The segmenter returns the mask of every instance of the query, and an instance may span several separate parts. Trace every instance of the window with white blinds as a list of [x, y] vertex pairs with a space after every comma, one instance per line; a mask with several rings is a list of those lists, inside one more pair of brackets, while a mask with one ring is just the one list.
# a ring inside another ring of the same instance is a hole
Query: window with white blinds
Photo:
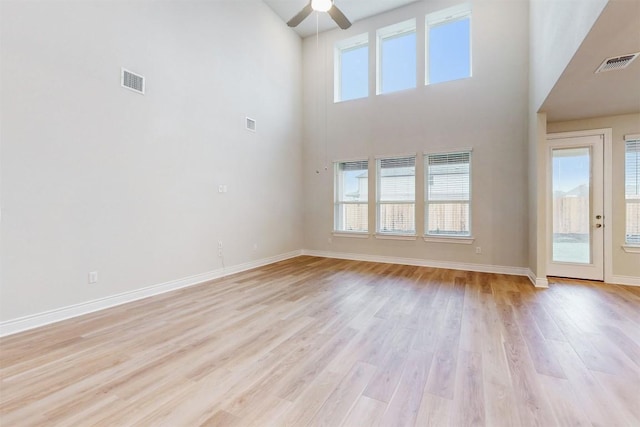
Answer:
[[377, 232], [392, 234], [415, 234], [415, 156], [408, 157], [382, 158], [377, 160], [376, 169], [377, 209]]
[[471, 161], [471, 151], [425, 155], [425, 234], [432, 236], [470, 236], [471, 232], [470, 223], [471, 215], [471, 187], [470, 183]]
[[334, 231], [345, 232], [368, 232], [368, 160], [362, 160], [360, 161], [336, 162], [334, 165], [335, 174], [334, 205]]
[[625, 159], [625, 191], [626, 213], [626, 234], [625, 243], [631, 245], [640, 246], [640, 140], [626, 140]]

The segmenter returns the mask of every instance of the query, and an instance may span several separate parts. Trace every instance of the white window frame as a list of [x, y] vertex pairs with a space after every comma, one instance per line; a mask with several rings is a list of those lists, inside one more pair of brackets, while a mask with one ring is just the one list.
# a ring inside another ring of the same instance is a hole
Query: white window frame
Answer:
[[[334, 46], [334, 103], [343, 102], [358, 99], [367, 98], [369, 95], [369, 85], [367, 85], [367, 94], [363, 97], [346, 100], [341, 100], [341, 89], [342, 85], [341, 76], [342, 60], [342, 52], [370, 45], [369, 44], [369, 33], [364, 33], [359, 35], [343, 40], [337, 42]], [[369, 74], [369, 61], [367, 64], [367, 74]]]
[[[399, 37], [412, 32], [417, 35], [416, 19], [413, 18], [408, 20], [378, 29], [376, 32], [376, 94], [378, 95], [383, 94], [382, 89], [383, 76], [382, 71], [382, 44], [385, 39]], [[417, 63], [417, 52], [415, 52], [416, 56], [416, 65]], [[413, 88], [417, 86], [417, 77], [416, 79], [416, 84]], [[407, 90], [412, 88], [406, 88], [401, 90]], [[413, 70], [416, 72], [416, 78], [417, 76], [417, 70]], [[385, 92], [388, 93], [394, 93], [392, 92]]]
[[[382, 156], [376, 156], [375, 171], [376, 215], [376, 238], [381, 239], [412, 240], [416, 240], [416, 231], [417, 225], [415, 220], [416, 206], [416, 178], [417, 180], [416, 168], [417, 154], [411, 153], [413, 154], [398, 155]], [[383, 160], [398, 159], [402, 159], [405, 158], [414, 158], [414, 192], [412, 201], [380, 201], [381, 185], [381, 164]], [[380, 209], [382, 204], [412, 204], [414, 211], [414, 226], [412, 231], [404, 233], [398, 232], [389, 232], [381, 231], [380, 226]]]
[[625, 135], [624, 140], [625, 138], [625, 166], [624, 183], [625, 191], [624, 195], [625, 205], [625, 224], [624, 231], [625, 235], [624, 240], [624, 245], [623, 247], [626, 252], [635, 253], [640, 253], [640, 244], [635, 242], [628, 241], [628, 231], [626, 227], [626, 214], [630, 203], [636, 204], [640, 204], [640, 200], [631, 202], [627, 199], [626, 186], [627, 173], [626, 166], [626, 155], [628, 147], [632, 143], [636, 144], [640, 144], [640, 134], [633, 134], [631, 135]]
[[[473, 198], [472, 162], [473, 156], [473, 150], [470, 148], [464, 148], [450, 151], [425, 153], [423, 158], [424, 172], [424, 233], [423, 240], [430, 242], [444, 242], [470, 244], [474, 241], [472, 224], [473, 212], [472, 204]], [[469, 172], [468, 176], [469, 196], [468, 200], [446, 200], [430, 201], [429, 196], [429, 157], [436, 156], [449, 155], [452, 154], [469, 154]], [[443, 204], [445, 203], [463, 203], [468, 204], [469, 216], [469, 230], [467, 234], [435, 234], [429, 233], [429, 204]]]
[[[425, 85], [430, 85], [429, 76], [429, 60], [430, 56], [429, 47], [429, 36], [430, 28], [450, 23], [467, 18], [469, 18], [469, 24], [470, 28], [469, 35], [469, 74], [466, 78], [472, 77], [473, 73], [473, 59], [472, 54], [473, 50], [472, 29], [472, 8], [470, 3], [464, 3], [452, 7], [431, 13], [426, 15], [425, 20]], [[454, 79], [459, 80], [464, 78]]]
[[[368, 220], [369, 204], [369, 196], [367, 191], [367, 201], [353, 201], [339, 200], [340, 190], [342, 184], [340, 170], [340, 164], [349, 163], [363, 162], [367, 164], [367, 169], [362, 169], [369, 172], [369, 158], [364, 159], [346, 160], [334, 161], [334, 216], [333, 235], [340, 236], [367, 237], [370, 229]], [[340, 205], [349, 205], [347, 204], [359, 205], [366, 204], [367, 220], [367, 230], [360, 231], [342, 230], [337, 227], [340, 221]], [[367, 187], [369, 181], [367, 178]]]

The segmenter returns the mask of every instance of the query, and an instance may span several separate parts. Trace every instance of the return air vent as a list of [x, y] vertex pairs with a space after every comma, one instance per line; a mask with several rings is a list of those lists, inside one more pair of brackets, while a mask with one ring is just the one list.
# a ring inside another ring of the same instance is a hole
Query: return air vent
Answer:
[[121, 71], [121, 86], [141, 94], [145, 94], [145, 83], [144, 76], [139, 75], [122, 68]]
[[607, 71], [620, 70], [626, 68], [640, 53], [640, 51], [636, 53], [628, 54], [620, 56], [605, 59], [595, 72], [595, 73], [599, 73]]
[[247, 130], [255, 132], [256, 130], [256, 120], [252, 119], [253, 118], [246, 117], [246, 128]]

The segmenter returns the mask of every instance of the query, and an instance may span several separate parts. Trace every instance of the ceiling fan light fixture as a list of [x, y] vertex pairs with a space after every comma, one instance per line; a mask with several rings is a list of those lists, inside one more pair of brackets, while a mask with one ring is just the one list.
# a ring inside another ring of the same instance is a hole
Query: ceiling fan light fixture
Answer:
[[332, 6], [332, 0], [312, 0], [311, 3], [313, 10], [321, 12], [327, 12]]

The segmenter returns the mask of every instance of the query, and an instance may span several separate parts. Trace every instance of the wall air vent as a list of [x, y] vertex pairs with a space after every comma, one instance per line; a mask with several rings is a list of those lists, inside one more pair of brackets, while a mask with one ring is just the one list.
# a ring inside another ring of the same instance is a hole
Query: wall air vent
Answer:
[[247, 130], [255, 132], [256, 130], [256, 120], [252, 119], [253, 118], [246, 117], [246, 128]]
[[121, 71], [121, 86], [141, 94], [145, 94], [145, 83], [144, 76], [139, 75], [122, 68]]
[[609, 58], [605, 59], [595, 72], [595, 73], [599, 73], [607, 71], [620, 70], [625, 68], [630, 65], [633, 60], [640, 55], [640, 51], [636, 53], [628, 54]]

